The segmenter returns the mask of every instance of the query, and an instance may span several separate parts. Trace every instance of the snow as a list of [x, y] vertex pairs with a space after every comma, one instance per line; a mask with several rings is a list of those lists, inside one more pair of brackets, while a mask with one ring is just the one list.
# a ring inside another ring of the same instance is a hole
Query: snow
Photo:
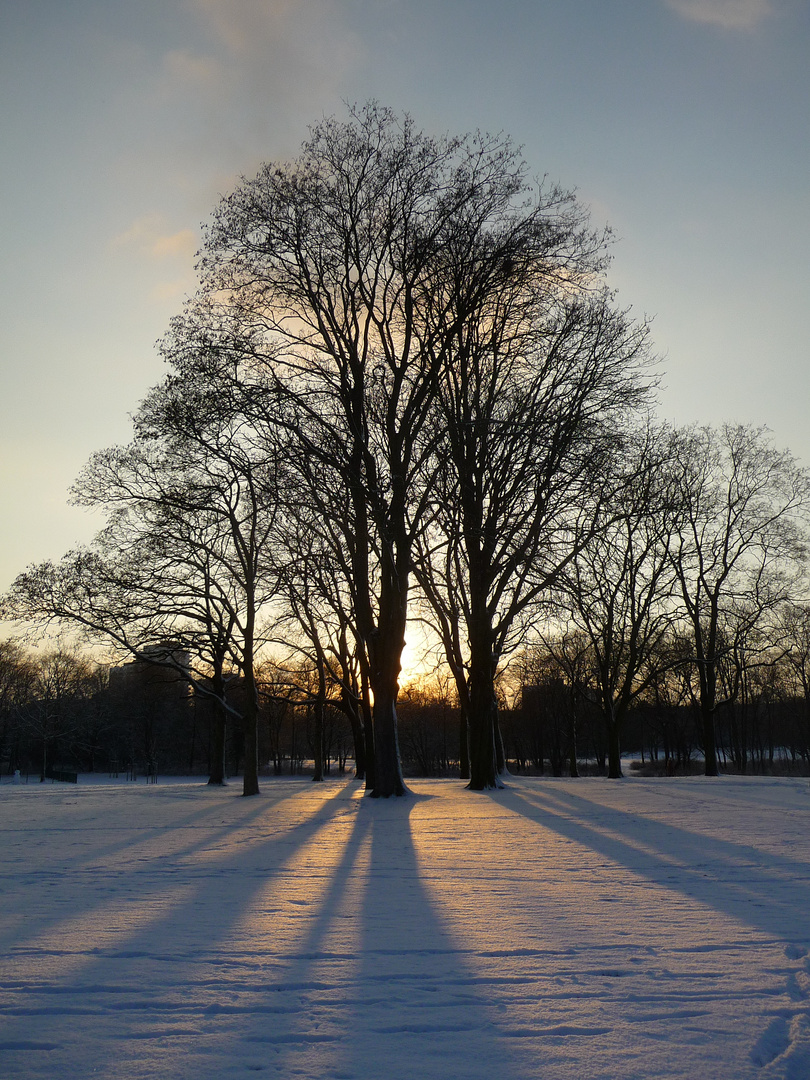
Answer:
[[238, 784], [220, 790], [180, 780], [132, 784], [81, 780], [78, 785], [0, 785], [0, 1074], [3, 1078], [227, 1080], [255, 1075], [356, 1080], [491, 1078], [502, 1080], [809, 1079], [810, 1075], [810, 789], [807, 779], [510, 779], [502, 792], [471, 794], [457, 781], [417, 780], [406, 800], [370, 801], [353, 780], [265, 779], [261, 796], [243, 800]]

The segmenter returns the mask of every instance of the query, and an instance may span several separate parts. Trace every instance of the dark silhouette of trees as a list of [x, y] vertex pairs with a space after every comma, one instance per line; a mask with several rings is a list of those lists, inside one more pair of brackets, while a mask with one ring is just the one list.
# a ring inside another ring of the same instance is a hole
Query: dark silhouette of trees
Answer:
[[[467, 656], [453, 655], [451, 668], [466, 675], [470, 730], [471, 788], [495, 786], [500, 767], [495, 679], [500, 663], [522, 639], [526, 616], [595, 532], [605, 481], [605, 463], [619, 435], [620, 426], [645, 397], [646, 330], [611, 308], [608, 295], [581, 296], [582, 284], [596, 261], [590, 236], [569, 221], [558, 237], [549, 228], [546, 251], [527, 256], [522, 277], [512, 268], [508, 283], [494, 290], [487, 307], [458, 322], [460, 328], [451, 363], [446, 367], [438, 402], [437, 489], [432, 520], [442, 539], [432, 542], [432, 558], [421, 572], [424, 589], [445, 627], [461, 616]], [[570, 271], [562, 285], [553, 270], [557, 259]], [[444, 638], [457, 649], [463, 638], [456, 632]], [[515, 260], [521, 246], [514, 240]]]
[[[290, 424], [310, 457], [319, 463], [324, 485], [347, 493], [349, 510], [344, 543], [350, 552], [353, 616], [373, 699], [375, 767], [373, 794], [401, 794], [405, 791], [398, 762], [395, 710], [415, 542], [434, 500], [435, 475], [455, 448], [462, 496], [469, 503], [464, 524], [471, 591], [471, 711], [476, 749], [474, 787], [496, 782], [487, 751], [494, 729], [491, 695], [493, 644], [486, 605], [495, 575], [505, 571], [472, 537], [478, 528], [511, 530], [496, 513], [483, 523], [490, 492], [470, 482], [480, 454], [519, 437], [490, 405], [502, 389], [517, 408], [568, 410], [577, 431], [598, 420], [607, 406], [606, 381], [625, 406], [642, 337], [601, 298], [592, 303], [569, 300], [603, 264], [603, 240], [587, 231], [583, 214], [569, 194], [530, 190], [518, 154], [506, 139], [479, 135], [437, 141], [415, 131], [411, 122], [371, 104], [342, 124], [330, 119], [316, 127], [296, 163], [264, 168], [220, 204], [202, 258], [203, 289], [225, 301], [243, 324], [263, 329], [263, 342], [253, 342], [253, 359], [267, 365], [294, 414]], [[437, 447], [448, 420], [470, 406], [479, 410], [473, 446], [466, 439]], [[540, 356], [540, 388], [519, 389], [518, 369], [532, 350]], [[483, 481], [488, 487], [504, 464], [503, 453]], [[509, 550], [502, 560], [522, 564], [528, 553]], [[578, 379], [602, 393], [575, 390]], [[561, 452], [555, 448], [549, 466], [553, 474]], [[533, 427], [525, 415], [522, 432]]]
[[561, 601], [572, 623], [589, 643], [595, 692], [605, 724], [608, 744], [608, 777], [622, 777], [620, 737], [623, 721], [632, 704], [646, 693], [672, 659], [663, 648], [679, 615], [673, 596], [676, 581], [671, 556], [672, 545], [676, 544], [682, 510], [671, 465], [671, 433], [648, 427], [630, 435], [619, 453], [614, 480], [603, 479], [614, 492], [604, 507], [604, 519], [561, 576]]
[[5, 756], [9, 763], [9, 768], [19, 768], [20, 743], [18, 719], [20, 708], [31, 699], [36, 672], [35, 664], [25, 649], [19, 642], [12, 639], [0, 640], [0, 762]]
[[[206, 350], [204, 343], [189, 336], [183, 339], [184, 355], [175, 355], [175, 373], [149, 395], [136, 416], [136, 439], [129, 445], [94, 454], [73, 489], [77, 503], [103, 508], [110, 520], [89, 550], [70, 553], [60, 563], [35, 566], [16, 579], [5, 605], [15, 617], [44, 622], [54, 619], [82, 627], [91, 637], [131, 653], [137, 660], [171, 667], [217, 703], [216, 741], [211, 782], [224, 782], [225, 718], [229, 711], [243, 723], [245, 743], [244, 795], [258, 793], [258, 692], [254, 680], [260, 616], [274, 595], [275, 583], [271, 553], [278, 502], [276, 495], [281, 454], [277, 441], [257, 440], [238, 396], [245, 388], [228, 373], [216, 368], [217, 357]], [[238, 712], [227, 703], [229, 671], [237, 671], [242, 684]], [[189, 651], [199, 662], [195, 668], [176, 664], [176, 653]], [[169, 647], [156, 654], [154, 644], [169, 641]], [[164, 348], [177, 344], [171, 335]]]
[[725, 699], [718, 695], [718, 665], [733, 647], [733, 641], [745, 636], [768, 613], [775, 613], [780, 606], [798, 597], [800, 568], [806, 552], [803, 528], [810, 494], [810, 480], [788, 452], [776, 449], [766, 430], [745, 425], [725, 425], [718, 429], [696, 427], [683, 430], [673, 446], [679, 475], [679, 494], [684, 520], [671, 552], [686, 620], [690, 628], [698, 679], [705, 775], [717, 776], [716, 711]]
[[[769, 758], [789, 670], [807, 699], [798, 620], [781, 655], [773, 649], [774, 619], [799, 594], [808, 476], [760, 430], [743, 426], [656, 432], [646, 417], [653, 385], [646, 325], [617, 309], [604, 281], [609, 235], [594, 231], [574, 195], [545, 183], [531, 184], [517, 149], [503, 136], [430, 137], [375, 102], [313, 128], [296, 161], [263, 167], [219, 203], [200, 255], [200, 289], [160, 343], [170, 373], [139, 406], [132, 443], [96, 454], [78, 479], [74, 498], [106, 513], [106, 525], [90, 547], [22, 573], [3, 602], [3, 614], [42, 625], [57, 619], [139, 661], [174, 669], [215, 707], [212, 783], [224, 783], [227, 723], [236, 719], [244, 752], [244, 794], [258, 794], [260, 716], [265, 710], [267, 754], [280, 770], [287, 728], [293, 769], [310, 740], [318, 779], [328, 766], [331, 730], [341, 730], [338, 760], [345, 764], [345, 717], [352, 731], [357, 772], [375, 797], [406, 794], [396, 719], [405, 635], [415, 582], [423, 621], [434, 631], [455, 691], [440, 707], [412, 692], [407, 698], [409, 754], [434, 771], [455, 762], [473, 790], [498, 786], [506, 763], [498, 719], [498, 679], [517, 650], [543, 638], [536, 654], [523, 653], [524, 682], [533, 668], [544, 694], [533, 744], [511, 718], [520, 760], [576, 772], [580, 706], [598, 703], [606, 725], [591, 738], [597, 758], [619, 777], [622, 725], [641, 702], [670, 742], [670, 719], [690, 700], [700, 709], [707, 773], [716, 774], [717, 707], [735, 703], [725, 738], [741, 768], [756, 740], [759, 760]], [[13, 695], [0, 680], [0, 708], [10, 717]], [[458, 745], [452, 753], [445, 740], [449, 722], [458, 724]], [[443, 733], [440, 747], [425, 718], [432, 712]], [[101, 741], [87, 728], [88, 754]], [[24, 672], [11, 651], [6, 668]]]
[[20, 707], [23, 727], [40, 748], [40, 781], [44, 782], [53, 765], [51, 751], [54, 744], [79, 728], [82, 708], [86, 707], [95, 689], [93, 666], [83, 657], [63, 646], [49, 651], [38, 657], [34, 665], [33, 681], [28, 698]]

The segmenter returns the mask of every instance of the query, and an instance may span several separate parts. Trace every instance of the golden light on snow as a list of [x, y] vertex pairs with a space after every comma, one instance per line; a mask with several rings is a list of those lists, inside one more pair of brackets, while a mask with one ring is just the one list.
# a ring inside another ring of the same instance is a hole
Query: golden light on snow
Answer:
[[56, 787], [2, 785], [4, 860], [0, 896], [0, 1050], [4, 1080], [157, 1077], [202, 1080], [264, 1072], [271, 1076], [490, 1080], [580, 1080], [598, 1062], [600, 1075], [675, 1080], [760, 1074], [771, 1080], [810, 1075], [810, 840], [806, 826], [807, 781], [753, 778], [634, 780], [509, 778], [505, 791], [472, 793], [456, 780], [412, 780], [408, 799], [371, 800], [351, 777], [327, 779], [268, 778], [256, 799], [197, 783], [81, 785], [69, 794]]

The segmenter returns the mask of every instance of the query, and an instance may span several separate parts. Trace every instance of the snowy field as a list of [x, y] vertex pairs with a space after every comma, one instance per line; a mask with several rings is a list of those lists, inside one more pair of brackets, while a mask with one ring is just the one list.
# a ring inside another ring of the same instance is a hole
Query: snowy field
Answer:
[[1, 1078], [225, 1080], [256, 1075], [354, 1080], [570, 1080], [810, 1078], [810, 784], [796, 779], [511, 779], [506, 791], [472, 794], [456, 781], [414, 781], [412, 798], [373, 802], [350, 780], [265, 779], [261, 797], [243, 800], [238, 784], [219, 790], [186, 781], [11, 785], [5, 779], [0, 788], [0, 1074]]

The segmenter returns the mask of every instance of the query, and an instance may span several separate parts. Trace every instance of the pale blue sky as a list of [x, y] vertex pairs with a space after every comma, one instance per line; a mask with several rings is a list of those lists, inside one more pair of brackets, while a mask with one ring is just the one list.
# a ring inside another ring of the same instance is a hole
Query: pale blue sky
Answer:
[[371, 97], [411, 115], [430, 132], [507, 131], [521, 144], [532, 171], [576, 188], [598, 225], [611, 223], [617, 235], [611, 279], [621, 304], [655, 316], [653, 338], [665, 362], [660, 414], [677, 422], [739, 420], [768, 424], [777, 439], [810, 465], [810, 348], [805, 326], [810, 304], [810, 5], [806, 0], [258, 0], [0, 0], [0, 360], [3, 392], [0, 396], [0, 590], [28, 563], [59, 555], [92, 535], [99, 521], [65, 505], [68, 486], [92, 451], [128, 437], [128, 414], [162, 371], [153, 346], [193, 285], [193, 258], [201, 224], [240, 174], [252, 173], [260, 161], [294, 155], [311, 122]]

